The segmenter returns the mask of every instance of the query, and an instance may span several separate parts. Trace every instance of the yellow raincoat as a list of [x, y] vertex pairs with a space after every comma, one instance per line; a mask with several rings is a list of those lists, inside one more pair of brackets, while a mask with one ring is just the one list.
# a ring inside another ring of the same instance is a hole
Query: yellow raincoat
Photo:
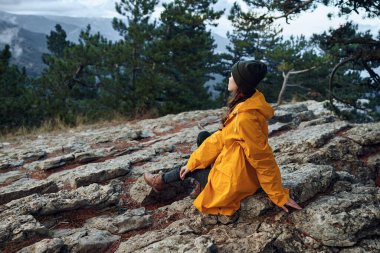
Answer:
[[207, 138], [197, 150], [193, 152], [188, 161], [187, 166], [190, 171], [205, 168], [214, 162], [214, 164], [209, 174], [207, 183], [205, 187], [195, 200], [194, 204], [199, 211], [210, 214], [216, 214], [231, 215], [240, 208], [240, 201], [246, 197], [252, 195], [261, 187], [267, 194], [273, 203], [280, 207], [284, 205], [289, 199], [289, 189], [283, 188], [280, 171], [276, 162], [271, 148], [268, 142], [268, 126], [267, 121], [274, 116], [274, 109], [267, 103], [263, 94], [257, 90], [254, 94], [245, 101], [238, 104], [231, 113], [225, 122], [224, 127]]

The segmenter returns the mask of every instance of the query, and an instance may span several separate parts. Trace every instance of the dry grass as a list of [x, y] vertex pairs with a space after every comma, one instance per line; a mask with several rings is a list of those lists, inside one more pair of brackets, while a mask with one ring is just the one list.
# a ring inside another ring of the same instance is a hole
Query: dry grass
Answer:
[[156, 110], [149, 111], [143, 112], [132, 118], [118, 113], [114, 113], [107, 119], [89, 120], [88, 118], [81, 116], [77, 116], [76, 120], [74, 125], [67, 124], [62, 120], [58, 118], [46, 120], [40, 126], [36, 127], [27, 127], [23, 126], [7, 131], [0, 132], [0, 141], [9, 141], [18, 137], [30, 137], [38, 135], [45, 133], [50, 133], [66, 131], [71, 130], [81, 130], [90, 128], [99, 127], [113, 126], [129, 122], [133, 122], [145, 119], [154, 118], [159, 116]]

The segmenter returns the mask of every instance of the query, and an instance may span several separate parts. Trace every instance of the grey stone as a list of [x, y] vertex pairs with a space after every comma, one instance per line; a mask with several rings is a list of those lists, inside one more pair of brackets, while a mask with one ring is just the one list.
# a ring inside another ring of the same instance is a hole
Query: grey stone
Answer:
[[174, 127], [170, 125], [169, 125], [162, 127], [158, 127], [153, 130], [157, 133], [162, 133], [170, 131], [173, 129], [174, 129]]
[[220, 251], [218, 252], [240, 252], [244, 253], [253, 252], [257, 253], [262, 252], [267, 252], [266, 249], [267, 247], [269, 249], [277, 235], [277, 233], [263, 232], [256, 232], [247, 237], [241, 239], [233, 240], [228, 240], [227, 242], [220, 246]]
[[120, 239], [121, 236], [113, 235], [107, 231], [100, 230], [94, 229], [82, 228], [77, 229], [69, 229], [55, 230], [53, 235], [54, 237], [62, 239], [67, 247], [69, 252], [88, 253], [97, 252], [101, 253], [106, 251], [112, 243]]
[[92, 183], [99, 183], [107, 180], [116, 178], [128, 174], [129, 172], [130, 163], [129, 160], [117, 159], [106, 161], [101, 163], [89, 164], [83, 165], [78, 167], [73, 170], [68, 170], [59, 172], [52, 175], [49, 179], [56, 182], [60, 185], [68, 184], [72, 187], [78, 187], [88, 185]]
[[339, 253], [378, 253], [380, 250], [380, 238], [372, 238], [370, 239], [364, 239], [361, 241], [356, 245], [352, 247], [344, 248], [339, 251]]
[[11, 166], [9, 162], [7, 161], [2, 161], [4, 162], [0, 162], [0, 170], [6, 169], [10, 167]]
[[26, 196], [31, 195], [35, 193], [46, 194], [44, 193], [58, 192], [58, 187], [54, 182], [47, 180], [42, 180], [24, 179], [20, 179], [12, 184], [4, 187], [0, 189], [0, 205], [16, 199], [22, 198]]
[[323, 245], [338, 247], [347, 247], [355, 245], [362, 237], [379, 235], [380, 231], [366, 228], [375, 228], [380, 226], [380, 207], [379, 203], [380, 195], [380, 188], [358, 186], [353, 188], [350, 192], [343, 191], [331, 196], [322, 196], [301, 210], [291, 214], [296, 228], [302, 231], [312, 237], [320, 240]]
[[269, 210], [273, 208], [274, 207], [272, 203], [265, 192], [260, 192], [246, 198], [241, 202], [240, 215], [239, 222], [248, 222]]
[[124, 242], [121, 243], [116, 253], [139, 252], [216, 252], [217, 249], [212, 240], [209, 236], [199, 236], [193, 233], [193, 230], [189, 226], [190, 221], [184, 218], [183, 220], [175, 221], [166, 228], [161, 230], [149, 232], [141, 235], [137, 235]]
[[274, 133], [279, 131], [288, 130], [292, 129], [292, 125], [288, 123], [285, 123], [277, 122], [273, 124], [271, 124], [267, 127], [269, 128], [268, 130], [268, 134], [271, 135]]
[[35, 161], [40, 159], [46, 156], [48, 154], [45, 151], [41, 150], [36, 150], [30, 151], [24, 152], [18, 155], [18, 159], [20, 160], [24, 160], [26, 162]]
[[299, 102], [299, 104], [303, 104], [307, 106], [308, 110], [312, 111], [314, 115], [315, 115], [318, 117], [323, 117], [334, 116], [334, 113], [331, 111], [327, 109], [326, 109], [324, 105], [329, 102], [327, 100], [325, 101], [320, 102], [313, 100], [306, 100], [308, 101]]
[[0, 162], [0, 170], [23, 166], [25, 162], [24, 160], [12, 159], [6, 159]]
[[152, 224], [152, 220], [151, 215], [147, 214], [144, 207], [137, 209], [129, 210], [124, 213], [120, 215], [114, 216], [100, 216], [92, 218], [86, 221], [85, 226], [95, 228], [101, 230], [107, 230], [112, 233], [116, 233], [121, 234], [132, 230], [139, 229], [150, 226]]
[[5, 205], [8, 211], [18, 214], [25, 214], [44, 215], [83, 208], [102, 208], [118, 202], [119, 200], [122, 188], [122, 183], [119, 181], [114, 181], [109, 184], [104, 186], [96, 184], [92, 184], [88, 186], [79, 188], [72, 191], [61, 191], [57, 193], [52, 193], [43, 195], [37, 194], [13, 201]]
[[95, 160], [101, 158], [99, 157], [103, 157], [102, 156], [94, 152], [89, 151], [85, 151], [85, 152], [74, 153], [74, 157], [75, 161], [79, 162], [80, 163], [87, 163]]
[[348, 130], [345, 134], [347, 137], [362, 145], [371, 145], [380, 144], [380, 122], [375, 122], [377, 123], [370, 123], [358, 125], [353, 128]]
[[380, 171], [380, 152], [373, 154], [368, 157], [367, 162], [367, 166], [374, 168], [379, 171]]
[[[290, 193], [296, 201], [301, 203], [306, 201], [310, 199], [319, 193], [325, 192], [334, 181], [336, 180], [337, 176], [333, 167], [328, 165], [316, 165], [311, 163], [300, 165], [296, 164], [288, 165], [289, 166], [294, 166], [300, 168], [291, 173], [284, 173], [282, 176], [284, 187], [290, 188]], [[283, 169], [285, 170], [286, 166]]]
[[62, 166], [68, 163], [69, 162], [74, 160], [74, 156], [73, 154], [70, 154], [66, 155], [50, 158], [43, 161], [40, 161], [34, 162], [25, 166], [28, 169], [35, 169], [48, 170]]
[[[158, 208], [157, 211], [166, 213], [168, 217], [169, 216], [174, 215], [179, 213], [184, 214], [191, 208], [193, 207], [193, 201], [195, 201], [188, 196], [183, 199], [179, 200], [174, 202], [169, 205], [166, 205]], [[191, 216], [193, 215], [192, 213]]]
[[3, 242], [11, 242], [16, 243], [33, 238], [39, 236], [45, 236], [48, 234], [48, 230], [37, 221], [33, 216], [29, 215], [11, 215], [1, 219], [0, 228], [0, 247]]
[[260, 226], [261, 224], [262, 223], [254, 219], [253, 218], [250, 222], [238, 223], [234, 225], [224, 226], [223, 225], [214, 227], [207, 232], [207, 235], [211, 236], [211, 237], [217, 245], [223, 245], [225, 243], [234, 242], [232, 241], [237, 241], [238, 239], [245, 238], [257, 232], [257, 230]]
[[305, 128], [310, 126], [321, 125], [326, 123], [330, 123], [335, 121], [338, 119], [335, 116], [331, 115], [323, 117], [314, 119], [309, 121], [301, 122], [299, 126], [299, 128]]
[[15, 171], [17, 170], [13, 171], [10, 171], [5, 173], [1, 173], [0, 176], [0, 184], [2, 184], [12, 182], [26, 176], [19, 171]]
[[277, 137], [270, 138], [270, 143], [274, 151], [275, 150], [279, 150], [282, 152], [301, 153], [306, 151], [310, 152], [311, 148], [315, 149], [320, 148], [328, 141], [335, 136], [336, 133], [349, 127], [348, 123], [340, 121], [335, 121], [337, 122], [323, 124], [323, 125], [312, 126], [305, 128], [288, 131], [286, 135], [282, 135]]
[[62, 239], [56, 238], [52, 238], [54, 239], [44, 239], [34, 244], [17, 251], [17, 253], [59, 253], [66, 252], [67, 248]]
[[117, 152], [113, 146], [108, 148], [90, 149], [82, 151], [74, 152], [74, 158], [76, 162], [82, 163], [86, 163], [108, 156], [110, 156], [116, 153]]
[[284, 123], [288, 123], [294, 120], [295, 116], [299, 114], [308, 110], [306, 106], [301, 104], [302, 105], [296, 104], [288, 104], [286, 105], [282, 105], [276, 108], [274, 117], [270, 120], [275, 121], [276, 121]]

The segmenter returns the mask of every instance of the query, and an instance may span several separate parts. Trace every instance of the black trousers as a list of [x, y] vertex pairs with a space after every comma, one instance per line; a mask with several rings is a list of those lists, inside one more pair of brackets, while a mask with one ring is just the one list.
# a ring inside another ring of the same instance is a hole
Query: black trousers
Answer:
[[[196, 179], [201, 185], [203, 189], [207, 183], [208, 176], [211, 169], [211, 165], [206, 168], [202, 169], [198, 169], [192, 172], [189, 172], [186, 176], [186, 177], [190, 177]], [[164, 173], [162, 178], [165, 183], [169, 183], [174, 182], [181, 181], [180, 176], [180, 170], [182, 166], [183, 165], [178, 165], [180, 166], [175, 166], [173, 169], [168, 172]], [[197, 146], [199, 147], [203, 142], [203, 141], [211, 135], [208, 131], [203, 131], [198, 134], [197, 141]]]

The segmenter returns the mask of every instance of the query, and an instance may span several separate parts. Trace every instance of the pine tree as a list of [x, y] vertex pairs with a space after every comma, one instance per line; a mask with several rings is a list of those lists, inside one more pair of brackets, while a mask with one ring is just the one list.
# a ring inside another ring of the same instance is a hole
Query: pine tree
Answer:
[[[259, 16], [260, 14], [252, 10], [252, 1], [244, 0], [244, 2], [249, 8], [248, 10], [244, 11], [240, 5], [235, 2], [230, 11], [228, 18], [231, 22], [233, 28], [232, 32], [228, 32], [227, 36], [231, 43], [231, 45], [227, 46], [227, 53], [222, 55], [223, 59], [222, 66], [222, 74], [224, 77], [224, 81], [217, 86], [217, 89], [220, 93], [219, 101], [223, 104], [225, 104], [228, 96], [227, 86], [226, 84], [231, 73], [231, 68], [233, 64], [240, 60], [254, 59], [257, 60], [263, 60], [268, 63], [270, 71], [272, 69], [272, 65], [269, 59], [266, 58], [266, 54], [281, 40], [280, 34], [283, 30], [276, 26], [268, 24], [264, 22], [256, 22], [255, 17]], [[267, 93], [265, 88], [261, 90], [265, 93]]]
[[88, 25], [85, 30], [81, 31], [79, 38], [79, 43], [65, 47], [62, 58], [54, 55], [45, 56], [48, 60], [48, 68], [44, 70], [42, 75], [39, 81], [44, 88], [45, 92], [44, 99], [49, 106], [46, 110], [46, 117], [55, 119], [56, 118], [68, 124], [75, 125], [78, 115], [89, 119], [102, 116], [107, 113], [102, 112], [103, 109], [97, 100], [98, 96], [99, 87], [104, 78], [108, 74], [104, 73], [108, 63], [110, 48], [110, 43], [102, 36], [99, 33], [91, 34], [91, 27]]
[[[159, 78], [158, 74], [155, 70], [155, 65], [150, 56], [151, 47], [155, 40], [156, 28], [156, 21], [151, 21], [151, 16], [159, 0], [122, 0], [116, 4], [116, 9], [118, 13], [126, 17], [126, 21], [114, 17], [113, 24], [114, 29], [125, 39], [116, 45], [115, 50], [121, 53], [117, 58], [117, 67], [114, 73], [116, 80], [113, 87], [110, 87], [109, 91], [119, 89], [121, 93], [119, 97], [120, 104], [116, 105], [121, 113], [126, 112], [132, 115], [137, 115], [145, 112], [155, 107], [156, 94], [160, 89], [158, 83]], [[114, 96], [111, 93], [104, 96]]]
[[34, 105], [36, 97], [30, 84], [30, 81], [25, 74], [20, 71], [15, 65], [10, 65], [9, 62], [12, 55], [10, 50], [10, 46], [6, 45], [2, 51], [0, 51], [0, 132], [6, 132], [25, 125], [26, 126], [35, 124], [38, 120], [37, 115], [34, 114], [35, 110]]
[[216, 46], [210, 32], [206, 26], [208, 24], [216, 26], [215, 21], [220, 18], [223, 11], [215, 11], [212, 7], [218, 0], [207, 1], [205, 0], [175, 0], [172, 2], [163, 4], [164, 9], [160, 18], [161, 24], [159, 28], [159, 39], [155, 46], [155, 52], [153, 56], [158, 63], [157, 67], [164, 76], [165, 85], [162, 90], [160, 98], [162, 112], [177, 112], [186, 110], [206, 108], [210, 108], [210, 97], [204, 84], [211, 79], [211, 73], [215, 72], [217, 58], [214, 52]]
[[65, 48], [72, 46], [72, 43], [67, 40], [66, 37], [67, 37], [66, 32], [61, 26], [60, 24], [56, 24], [55, 29], [55, 30], [50, 32], [50, 35], [47, 35], [46, 38], [47, 43], [47, 47], [50, 53], [49, 54], [45, 53], [42, 55], [42, 59], [45, 64], [49, 66], [53, 62], [55, 58], [63, 58], [64, 56], [64, 52]]

